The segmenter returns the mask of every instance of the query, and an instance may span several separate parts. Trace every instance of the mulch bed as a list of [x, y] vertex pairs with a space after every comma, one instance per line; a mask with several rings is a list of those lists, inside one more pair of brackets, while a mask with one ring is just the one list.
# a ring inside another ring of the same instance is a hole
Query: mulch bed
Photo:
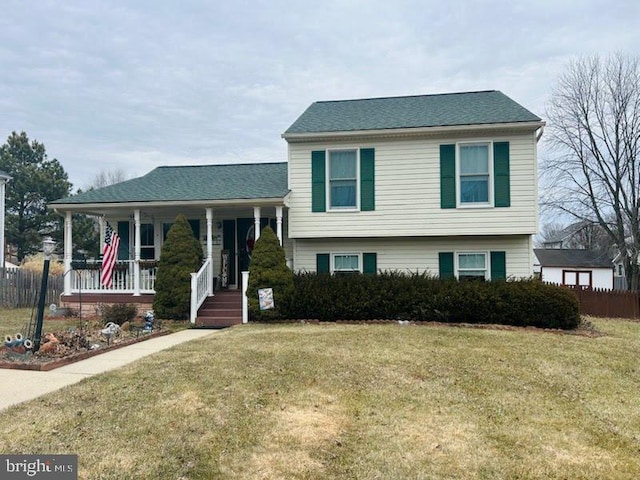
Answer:
[[[113, 350], [171, 333], [168, 329], [161, 329], [146, 333], [140, 333], [138, 337], [129, 332], [122, 332], [119, 337], [115, 338], [109, 342], [97, 332], [93, 331], [82, 345], [74, 344], [68, 339], [74, 332], [55, 333], [56, 337], [60, 338], [60, 343], [56, 351], [42, 355], [38, 353], [29, 355], [17, 355], [8, 352], [6, 346], [0, 346], [0, 368], [25, 370], [48, 371]], [[66, 345], [65, 341], [73, 345]]]

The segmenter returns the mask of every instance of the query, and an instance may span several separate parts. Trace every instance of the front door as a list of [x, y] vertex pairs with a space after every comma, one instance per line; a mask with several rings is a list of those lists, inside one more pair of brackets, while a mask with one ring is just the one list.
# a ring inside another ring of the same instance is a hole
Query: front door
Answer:
[[239, 218], [237, 221], [237, 232], [236, 237], [238, 273], [237, 284], [238, 288], [242, 288], [241, 279], [241, 272], [249, 270], [249, 265], [255, 241], [254, 226], [254, 218]]
[[[229, 271], [228, 284], [237, 286], [237, 288], [242, 288], [241, 280], [242, 276], [240, 272], [249, 270], [249, 265], [255, 241], [255, 227], [254, 218], [239, 218], [236, 220], [223, 220], [223, 249], [229, 252]], [[261, 218], [261, 228], [263, 228], [268, 224], [272, 224], [273, 229], [276, 221], [272, 219]]]

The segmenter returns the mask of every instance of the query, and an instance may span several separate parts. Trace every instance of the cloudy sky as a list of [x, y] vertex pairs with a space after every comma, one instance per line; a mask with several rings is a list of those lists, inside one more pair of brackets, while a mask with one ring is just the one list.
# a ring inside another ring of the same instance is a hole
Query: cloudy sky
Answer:
[[580, 56], [618, 52], [637, 54], [640, 43], [640, 2], [633, 0], [586, 1], [570, 0], [507, 1], [405, 0], [384, 1], [184, 0], [3, 0], [0, 21], [0, 144], [13, 131], [26, 131], [30, 138], [44, 143], [50, 157], [59, 159], [76, 188], [88, 187], [99, 172], [123, 171], [127, 176], [139, 176], [160, 165], [272, 161], [286, 161], [286, 143], [280, 136], [312, 101], [498, 89], [542, 117], [556, 77], [569, 61]]

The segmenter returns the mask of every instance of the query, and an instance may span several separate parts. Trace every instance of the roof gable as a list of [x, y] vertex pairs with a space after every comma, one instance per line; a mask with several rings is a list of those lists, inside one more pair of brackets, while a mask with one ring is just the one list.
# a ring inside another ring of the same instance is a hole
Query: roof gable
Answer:
[[499, 91], [487, 91], [415, 96], [379, 98], [337, 101], [321, 101], [313, 103], [289, 128], [284, 134], [285, 138], [290, 134], [377, 130], [448, 126], [532, 122], [541, 122], [541, 119]]
[[287, 163], [276, 163], [235, 164], [188, 166], [161, 166], [141, 177], [51, 202], [51, 205], [144, 202], [253, 199], [268, 198], [282, 198], [288, 193], [287, 178]]

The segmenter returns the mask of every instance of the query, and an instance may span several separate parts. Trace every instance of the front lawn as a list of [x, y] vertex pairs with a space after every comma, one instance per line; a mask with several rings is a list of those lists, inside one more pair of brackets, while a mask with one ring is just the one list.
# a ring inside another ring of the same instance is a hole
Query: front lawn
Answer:
[[78, 453], [81, 478], [200, 479], [220, 478], [353, 479], [455, 478], [474, 479], [627, 479], [640, 477], [640, 323], [599, 319], [593, 323], [607, 335], [596, 338], [531, 330], [484, 329], [446, 326], [356, 325], [252, 325], [235, 327], [154, 355], [122, 369], [96, 377], [0, 413], [0, 453]]

